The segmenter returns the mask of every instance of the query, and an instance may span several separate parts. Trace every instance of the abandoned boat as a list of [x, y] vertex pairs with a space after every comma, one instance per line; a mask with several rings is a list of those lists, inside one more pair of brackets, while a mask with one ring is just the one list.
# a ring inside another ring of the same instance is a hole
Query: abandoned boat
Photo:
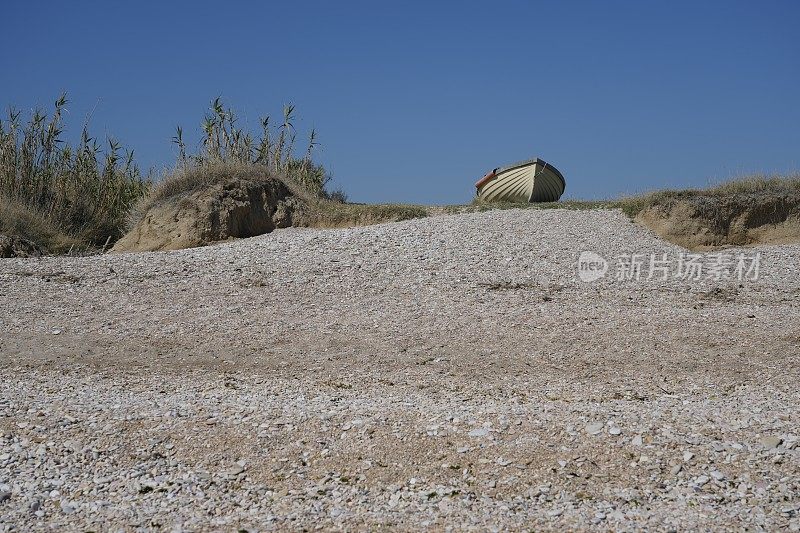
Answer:
[[504, 167], [494, 169], [475, 184], [478, 198], [487, 201], [532, 202], [555, 202], [560, 198], [565, 189], [565, 180], [561, 173], [554, 167], [541, 159], [536, 158]]

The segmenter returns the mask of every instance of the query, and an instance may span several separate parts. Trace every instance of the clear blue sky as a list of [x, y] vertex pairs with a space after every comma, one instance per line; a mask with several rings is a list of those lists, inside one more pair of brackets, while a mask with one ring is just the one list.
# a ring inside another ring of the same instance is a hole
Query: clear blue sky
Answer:
[[319, 157], [354, 201], [452, 203], [471, 200], [474, 182], [493, 167], [536, 155], [554, 164], [567, 177], [567, 198], [597, 198], [663, 187], [702, 185], [747, 172], [790, 172], [800, 168], [800, 1], [655, 2], [409, 2], [262, 2], [146, 1], [124, 2], [40, 2], [4, 0], [0, 9], [0, 106], [48, 106], [62, 90], [71, 98], [69, 125], [75, 135], [90, 111], [93, 134], [111, 134], [137, 151], [141, 165], [161, 168], [175, 161], [170, 139], [179, 123], [197, 140], [199, 122], [211, 99], [219, 94], [255, 127], [260, 114], [279, 115], [283, 102], [297, 104], [300, 132], [316, 126], [323, 146]]

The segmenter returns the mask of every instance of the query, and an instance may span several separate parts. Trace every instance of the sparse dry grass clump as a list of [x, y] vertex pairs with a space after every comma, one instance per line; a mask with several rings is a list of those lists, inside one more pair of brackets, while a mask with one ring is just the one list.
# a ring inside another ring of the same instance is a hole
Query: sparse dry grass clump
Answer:
[[12, 200], [6, 197], [0, 196], [0, 234], [21, 237], [34, 242], [51, 253], [66, 253], [73, 249], [84, 251], [86, 246], [84, 242], [77, 238], [64, 232], [61, 227], [50, 218], [42, 215], [39, 211], [18, 200]]
[[490, 202], [476, 198], [468, 208], [466, 212], [472, 212], [476, 211], [480, 212], [489, 210], [500, 209], [566, 209], [577, 210], [600, 209], [612, 208], [616, 207], [614, 201], [608, 200], [585, 201], [579, 200], [565, 200], [554, 202], [517, 202], [495, 201]]
[[328, 200], [323, 200], [314, 204], [307, 218], [309, 227], [332, 228], [359, 226], [388, 222], [394, 222], [429, 216], [429, 210], [425, 206], [398, 204], [345, 204]]
[[[107, 149], [103, 149], [97, 140], [89, 135], [88, 128], [84, 126], [80, 142], [72, 147], [61, 139], [64, 126], [62, 117], [67, 101], [64, 95], [55, 102], [53, 114], [49, 117], [41, 111], [35, 111], [27, 122], [23, 123], [21, 113], [13, 109], [9, 110], [7, 119], [0, 121], [0, 195], [4, 196], [2, 225], [8, 229], [17, 228], [17, 234], [28, 233], [34, 241], [36, 232], [40, 232], [39, 244], [55, 251], [63, 249], [58, 243], [72, 241], [80, 246], [101, 246], [120, 237], [124, 233], [126, 216], [131, 206], [148, 192], [149, 180], [141, 174], [133, 159], [133, 152], [126, 151], [112, 138], [107, 139]], [[46, 236], [62, 235], [54, 240]], [[22, 224], [23, 219], [29, 221], [32, 225]]]

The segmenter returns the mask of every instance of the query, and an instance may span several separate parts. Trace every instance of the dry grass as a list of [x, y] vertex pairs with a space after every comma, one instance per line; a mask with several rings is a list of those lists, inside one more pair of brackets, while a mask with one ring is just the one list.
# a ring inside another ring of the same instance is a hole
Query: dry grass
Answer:
[[539, 202], [535, 203], [521, 202], [488, 202], [480, 199], [476, 199], [468, 206], [463, 206], [468, 209], [459, 212], [479, 212], [497, 209], [564, 209], [579, 210], [616, 208], [615, 201], [609, 200], [586, 201], [578, 200], [567, 200], [555, 202]]
[[63, 231], [59, 224], [29, 205], [16, 199], [0, 196], [0, 234], [13, 235], [27, 239], [36, 243], [49, 252], [62, 254], [73, 250], [85, 253], [87, 246], [85, 242]]
[[755, 175], [736, 179], [703, 189], [666, 190], [618, 200], [619, 207], [632, 218], [644, 224], [667, 241], [692, 250], [705, 250], [728, 246], [795, 243], [800, 239], [800, 175], [780, 176]]
[[313, 203], [307, 218], [307, 225], [311, 227], [324, 228], [336, 228], [368, 225], [389, 222], [393, 222], [429, 216], [429, 209], [423, 206], [399, 204], [351, 204], [335, 202], [327, 200], [320, 200]]
[[706, 199], [728, 199], [734, 201], [740, 201], [745, 204], [751, 202], [754, 198], [778, 195], [782, 196], [800, 194], [800, 173], [787, 176], [777, 176], [755, 175], [732, 179], [707, 188], [694, 188], [674, 190], [662, 190], [619, 199], [612, 202], [614, 206], [620, 208], [632, 218], [640, 212], [650, 207], [668, 204], [679, 200]]

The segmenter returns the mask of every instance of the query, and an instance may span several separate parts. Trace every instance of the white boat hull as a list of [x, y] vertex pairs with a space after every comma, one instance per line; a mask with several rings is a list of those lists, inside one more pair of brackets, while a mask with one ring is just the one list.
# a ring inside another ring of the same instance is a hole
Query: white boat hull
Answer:
[[565, 190], [565, 180], [558, 170], [551, 165], [539, 159], [534, 159], [505, 167], [495, 169], [476, 184], [478, 198], [485, 201], [528, 202], [557, 202]]

